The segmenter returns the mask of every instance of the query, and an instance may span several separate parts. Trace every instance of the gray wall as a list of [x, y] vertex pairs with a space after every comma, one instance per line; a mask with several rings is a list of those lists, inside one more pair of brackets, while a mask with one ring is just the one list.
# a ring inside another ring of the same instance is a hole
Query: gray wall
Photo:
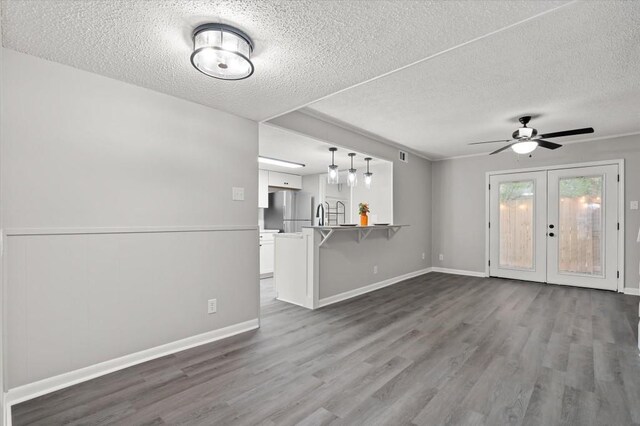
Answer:
[[[501, 155], [488, 156], [478, 156], [433, 162], [433, 266], [481, 272], [485, 271], [485, 173], [491, 171], [615, 159], [625, 159], [625, 208], [626, 228], [624, 232], [625, 238], [625, 287], [637, 288], [640, 280], [638, 272], [638, 263], [640, 259], [639, 246], [636, 241], [640, 224], [640, 210], [629, 210], [629, 200], [640, 200], [640, 135], [581, 143], [568, 144], [555, 151], [540, 149], [535, 151], [533, 158], [523, 157], [519, 158], [508, 152]], [[441, 252], [444, 256], [444, 261], [439, 261], [438, 256]]]
[[[399, 224], [407, 224], [411, 227], [401, 229], [394, 237], [388, 240], [380, 235], [370, 235], [366, 245], [360, 245], [348, 236], [338, 236], [327, 249], [320, 248], [320, 288], [328, 289], [319, 296], [324, 298], [405, 274], [427, 268], [431, 266], [431, 228], [432, 224], [431, 211], [431, 161], [410, 154], [408, 164], [398, 160], [398, 149], [299, 112], [294, 112], [272, 120], [270, 123], [343, 147], [370, 154], [375, 157], [393, 162], [394, 223]], [[372, 273], [374, 264], [378, 264], [379, 274]], [[424, 252], [426, 259], [421, 259]]]
[[[258, 250], [256, 225], [258, 130], [255, 122], [169, 96], [5, 49], [2, 73], [2, 226], [9, 234], [20, 228], [39, 235], [10, 236], [6, 240], [7, 344], [8, 386], [12, 388], [151, 347], [258, 318]], [[245, 187], [245, 201], [231, 201], [232, 186]], [[218, 314], [207, 315], [206, 308], [208, 298], [218, 298]], [[140, 227], [169, 230], [178, 232], [140, 232]], [[61, 228], [71, 228], [68, 235], [56, 235]]]
[[359, 202], [368, 202], [370, 209], [370, 222], [385, 223], [392, 222], [393, 214], [393, 201], [391, 196], [392, 192], [393, 178], [392, 163], [378, 163], [378, 164], [370, 166], [370, 170], [373, 174], [372, 186], [368, 189], [364, 184], [364, 179], [358, 170], [358, 184], [353, 190], [353, 205], [352, 207], [354, 222], [359, 223]]

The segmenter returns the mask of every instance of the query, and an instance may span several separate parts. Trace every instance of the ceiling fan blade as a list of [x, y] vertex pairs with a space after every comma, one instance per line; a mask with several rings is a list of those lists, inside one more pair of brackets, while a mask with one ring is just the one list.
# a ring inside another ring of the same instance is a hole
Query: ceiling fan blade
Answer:
[[502, 140], [486, 141], [482, 142], [470, 143], [467, 145], [476, 145], [480, 144], [495, 143], [508, 142], [512, 140], [510, 139], [506, 140]]
[[490, 153], [490, 155], [493, 155], [499, 153], [508, 149], [513, 145], [515, 144], [513, 143], [511, 143], [495, 151]]
[[552, 138], [568, 136], [584, 134], [594, 133], [594, 129], [590, 127], [588, 128], [584, 128], [564, 131], [549, 133], [539, 135], [540, 138]]
[[543, 140], [537, 140], [538, 145], [541, 147], [549, 149], [554, 150], [558, 148], [562, 147], [562, 145], [556, 143]]

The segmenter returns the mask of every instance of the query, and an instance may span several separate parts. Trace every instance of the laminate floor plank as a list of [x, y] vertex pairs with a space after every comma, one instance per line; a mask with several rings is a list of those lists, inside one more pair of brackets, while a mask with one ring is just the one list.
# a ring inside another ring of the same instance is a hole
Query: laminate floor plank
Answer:
[[637, 348], [637, 297], [601, 291], [507, 280], [431, 273], [315, 311], [274, 300], [273, 280], [261, 280], [261, 328], [144, 363], [13, 406], [13, 425], [254, 425], [272, 426], [315, 425], [558, 425], [640, 425], [640, 359]]

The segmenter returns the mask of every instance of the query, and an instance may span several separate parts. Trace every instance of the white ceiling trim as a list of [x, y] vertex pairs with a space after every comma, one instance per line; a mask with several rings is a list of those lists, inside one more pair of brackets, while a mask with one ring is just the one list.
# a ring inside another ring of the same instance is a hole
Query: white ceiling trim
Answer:
[[[560, 9], [579, 2], [579, 0], [573, 0], [569, 2], [547, 10], [514, 23], [490, 32], [454, 46], [390, 71], [347, 87], [327, 95], [272, 116], [260, 121], [262, 123], [266, 122], [287, 114], [301, 109], [320, 101], [324, 100], [333, 96], [350, 90], [409, 68], [427, 61], [447, 53], [510, 29], [522, 24], [539, 18], [543, 16], [554, 12]], [[423, 153], [421, 157], [426, 158]]]

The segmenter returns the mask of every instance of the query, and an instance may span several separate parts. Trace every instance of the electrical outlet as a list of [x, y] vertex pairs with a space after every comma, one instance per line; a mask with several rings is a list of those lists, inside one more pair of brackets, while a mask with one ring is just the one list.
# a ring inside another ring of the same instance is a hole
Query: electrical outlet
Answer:
[[376, 264], [373, 268], [373, 273], [376, 274], [378, 273], [378, 267]]
[[444, 258], [443, 254], [439, 254], [439, 260], [442, 261], [444, 260]]
[[633, 210], [638, 210], [639, 204], [639, 202], [637, 201], [631, 201], [630, 204], [630, 209]]
[[208, 310], [208, 314], [212, 314], [217, 312], [217, 299], [209, 299], [208, 302], [207, 306]]
[[425, 258], [425, 253], [422, 253], [422, 260], [425, 260], [426, 256]]

